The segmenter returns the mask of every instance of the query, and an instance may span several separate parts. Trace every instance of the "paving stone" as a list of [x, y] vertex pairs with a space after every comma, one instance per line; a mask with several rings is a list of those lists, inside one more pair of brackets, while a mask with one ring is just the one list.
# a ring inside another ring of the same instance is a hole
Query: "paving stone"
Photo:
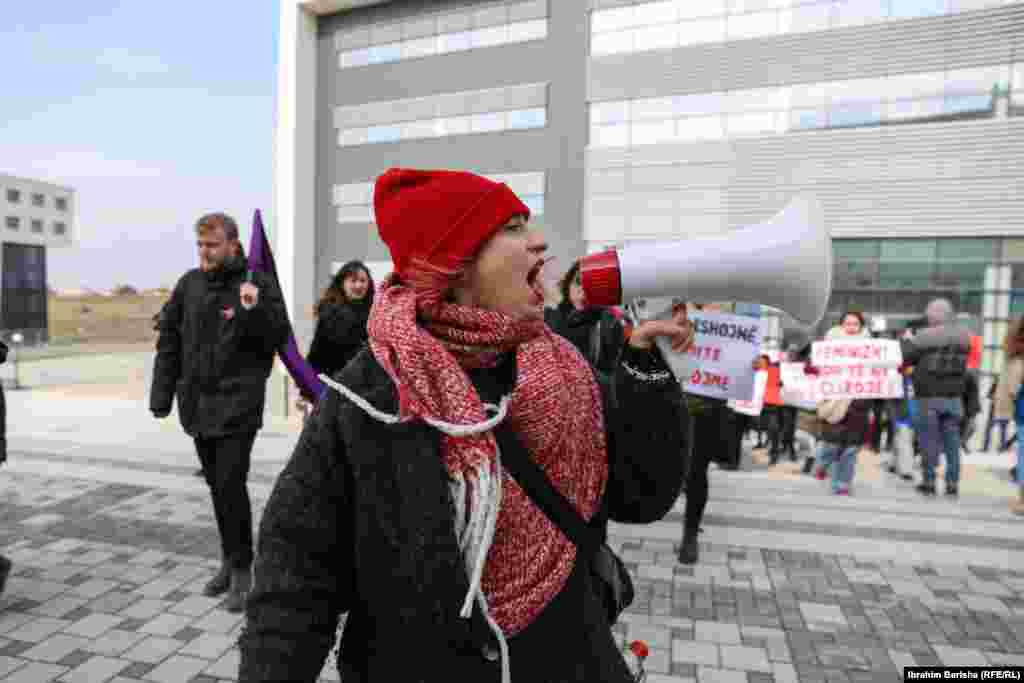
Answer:
[[674, 640], [672, 644], [672, 662], [677, 663], [707, 665], [717, 667], [719, 663], [719, 649], [717, 645], [710, 643]]
[[106, 614], [99, 613], [92, 614], [74, 622], [65, 628], [64, 631], [71, 634], [89, 638], [96, 638], [125, 621], [122, 617]]
[[3, 683], [49, 683], [55, 680], [67, 671], [67, 667], [51, 664], [34, 662], [30, 662], [8, 674], [5, 678]]
[[60, 679], [62, 683], [102, 683], [113, 678], [133, 663], [128, 661], [102, 656], [94, 656], [76, 666], [66, 673]]
[[158, 683], [180, 683], [188, 680], [197, 675], [210, 665], [206, 660], [176, 655], [169, 658], [147, 674], [146, 679]]
[[71, 653], [85, 646], [88, 642], [85, 638], [58, 633], [48, 637], [38, 643], [30, 649], [23, 652], [20, 656], [27, 659], [52, 663], [57, 663]]
[[115, 628], [105, 633], [84, 647], [89, 651], [98, 654], [113, 656], [118, 656], [130, 649], [146, 638], [146, 634], [123, 630]]
[[739, 625], [728, 623], [719, 623], [699, 620], [695, 622], [695, 633], [694, 638], [698, 641], [739, 645], [741, 641]]
[[154, 664], [162, 661], [182, 647], [181, 641], [157, 636], [149, 636], [128, 650], [123, 653], [123, 657], [133, 661]]

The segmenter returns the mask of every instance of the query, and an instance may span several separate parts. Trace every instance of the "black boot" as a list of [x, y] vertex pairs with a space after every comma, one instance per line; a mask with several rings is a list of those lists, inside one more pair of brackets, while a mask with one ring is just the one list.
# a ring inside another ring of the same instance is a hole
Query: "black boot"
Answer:
[[919, 493], [926, 496], [932, 496], [936, 495], [936, 490], [934, 482], [923, 482], [914, 489]]
[[10, 572], [12, 565], [11, 561], [7, 558], [1, 555], [0, 556], [0, 595], [2, 595], [4, 590], [6, 581]]
[[216, 597], [228, 591], [230, 585], [231, 575], [231, 569], [227, 560], [224, 560], [219, 571], [203, 588], [203, 595], [207, 597]]
[[946, 483], [945, 495], [949, 497], [958, 497], [958, 485], [953, 483]]
[[678, 559], [682, 564], [691, 565], [697, 563], [699, 556], [699, 550], [697, 538], [698, 534], [697, 530], [686, 530], [680, 548], [678, 555]]
[[251, 568], [243, 569], [231, 569], [230, 587], [223, 607], [229, 612], [236, 613], [241, 612], [244, 608], [246, 598], [251, 588], [252, 580], [252, 575]]
[[815, 461], [815, 457], [812, 455], [806, 458], [803, 466], [801, 470], [803, 474], [807, 475], [811, 474], [814, 466]]

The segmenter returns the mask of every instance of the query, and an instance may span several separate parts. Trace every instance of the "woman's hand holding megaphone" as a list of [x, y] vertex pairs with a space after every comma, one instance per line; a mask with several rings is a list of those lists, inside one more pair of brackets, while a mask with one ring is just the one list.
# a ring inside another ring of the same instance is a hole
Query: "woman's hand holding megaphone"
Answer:
[[692, 322], [688, 320], [686, 305], [674, 306], [672, 319], [666, 320], [650, 320], [642, 323], [633, 329], [628, 342], [634, 348], [647, 350], [653, 347], [656, 337], [668, 337], [673, 352], [684, 353], [690, 349], [694, 343], [695, 331]]

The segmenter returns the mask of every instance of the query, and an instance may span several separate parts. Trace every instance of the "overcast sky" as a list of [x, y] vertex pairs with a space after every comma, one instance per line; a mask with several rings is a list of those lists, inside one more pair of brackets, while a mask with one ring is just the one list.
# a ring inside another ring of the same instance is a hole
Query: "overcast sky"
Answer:
[[49, 282], [57, 288], [86, 287], [104, 289], [123, 282], [144, 288], [170, 284], [196, 261], [191, 224], [202, 212], [225, 209], [237, 218], [247, 239], [253, 211], [259, 207], [267, 220], [270, 208], [278, 0], [178, 0], [174, 2], [79, 0], [72, 2], [5, 2], [0, 29], [0, 63], [4, 63], [4, 86], [0, 92], [0, 172], [68, 185], [77, 190], [77, 242], [73, 247], [48, 249]]

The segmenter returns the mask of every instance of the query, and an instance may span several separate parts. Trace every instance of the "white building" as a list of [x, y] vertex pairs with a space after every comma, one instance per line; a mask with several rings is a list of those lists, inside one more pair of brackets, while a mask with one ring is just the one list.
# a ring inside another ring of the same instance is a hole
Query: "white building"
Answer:
[[[275, 202], [278, 260], [290, 311], [306, 311], [338, 262], [360, 257], [385, 272], [389, 259], [373, 225], [368, 184], [390, 165], [464, 169], [526, 179], [558, 262], [566, 264], [587, 251], [635, 240], [717, 234], [763, 221], [798, 193], [811, 192], [821, 201], [833, 236], [835, 264], [830, 319], [851, 307], [896, 328], [921, 315], [930, 297], [948, 296], [985, 339], [984, 372], [997, 372], [1008, 319], [1024, 314], [1024, 3], [1019, 0], [416, 0], [383, 2], [282, 0]], [[308, 342], [313, 320], [296, 315], [296, 332]]]
[[0, 174], [0, 276], [3, 284], [0, 296], [0, 332], [21, 331], [28, 342], [46, 339], [48, 327], [47, 314], [47, 247], [67, 247], [74, 243], [76, 199], [75, 191], [71, 188], [35, 180]]

